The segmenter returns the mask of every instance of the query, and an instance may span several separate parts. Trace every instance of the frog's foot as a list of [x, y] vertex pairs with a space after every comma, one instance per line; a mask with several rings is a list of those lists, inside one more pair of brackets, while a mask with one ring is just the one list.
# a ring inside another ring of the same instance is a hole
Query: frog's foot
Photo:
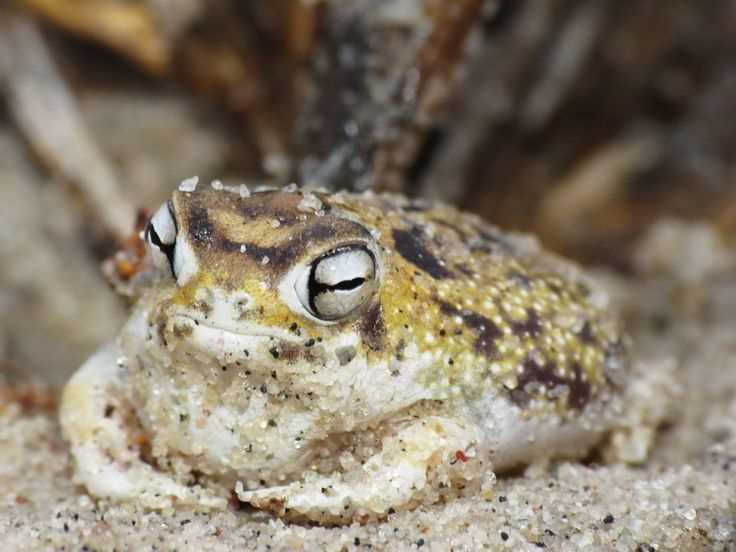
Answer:
[[392, 511], [411, 509], [422, 502], [435, 502], [440, 496], [439, 487], [461, 489], [468, 481], [479, 478], [481, 470], [492, 469], [475, 456], [475, 443], [479, 441], [475, 432], [454, 420], [436, 416], [412, 422], [397, 433], [384, 439], [381, 452], [371, 457], [362, 465], [343, 474], [314, 475], [288, 485], [245, 492], [240, 482], [236, 488], [237, 497], [242, 501], [287, 517], [329, 523], [348, 523], [354, 520], [363, 522], [384, 517]]
[[98, 351], [78, 370], [65, 387], [60, 408], [60, 419], [63, 432], [70, 445], [76, 464], [76, 480], [84, 485], [94, 496], [122, 500], [133, 500], [149, 508], [158, 509], [183, 504], [204, 508], [225, 508], [227, 501], [198, 486], [190, 487], [159, 471], [141, 459], [140, 442], [134, 435], [134, 416], [125, 401], [118, 359], [121, 353], [115, 345], [109, 344]]

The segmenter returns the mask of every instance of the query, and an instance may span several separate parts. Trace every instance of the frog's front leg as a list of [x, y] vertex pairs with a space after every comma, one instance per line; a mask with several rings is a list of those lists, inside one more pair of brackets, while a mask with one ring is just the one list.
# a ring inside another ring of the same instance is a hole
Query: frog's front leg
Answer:
[[122, 500], [136, 500], [149, 508], [163, 508], [177, 503], [209, 508], [224, 508], [227, 500], [215, 496], [198, 486], [190, 487], [182, 484], [143, 461], [140, 455], [140, 439], [136, 439], [134, 419], [135, 415], [126, 399], [122, 370], [117, 363], [121, 353], [117, 346], [111, 343], [100, 349], [76, 372], [64, 389], [60, 410], [60, 421], [65, 438], [69, 441], [76, 464], [76, 477], [94, 496]]
[[480, 463], [479, 458], [472, 458], [478, 439], [477, 431], [463, 423], [449, 418], [431, 416], [411, 421], [397, 432], [383, 439], [381, 451], [368, 459], [363, 465], [345, 473], [334, 473], [330, 476], [318, 475], [283, 486], [245, 492], [239, 482], [236, 491], [240, 500], [287, 517], [307, 519], [320, 522], [343, 523], [357, 519], [363, 521], [385, 517], [392, 510], [408, 509], [417, 505], [437, 485], [460, 487], [478, 475], [478, 468], [490, 470], [491, 466], [475, 466], [475, 472], [466, 463]]

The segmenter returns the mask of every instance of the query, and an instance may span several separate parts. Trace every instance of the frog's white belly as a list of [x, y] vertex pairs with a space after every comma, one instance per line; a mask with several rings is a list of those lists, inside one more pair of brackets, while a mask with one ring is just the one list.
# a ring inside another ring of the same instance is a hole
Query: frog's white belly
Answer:
[[[253, 392], [236, 401], [229, 390], [223, 405], [208, 409], [199, 390], [207, 387], [199, 382], [190, 389], [170, 380], [162, 373], [153, 376], [159, 384], [146, 386], [147, 397], [137, 397], [138, 411], [147, 430], [157, 436], [156, 445], [168, 449], [161, 454], [177, 453], [190, 458], [202, 471], [250, 479], [290, 479], [304, 472], [332, 435], [353, 431], [359, 432], [369, 425], [384, 422], [399, 423], [404, 410], [430, 397], [426, 389], [413, 382], [391, 381], [376, 386], [376, 378], [366, 377], [371, 371], [358, 369], [352, 381], [333, 382], [332, 391], [336, 397], [331, 412], [280, 404], [276, 417], [269, 413], [269, 400], [262, 392]], [[608, 428], [605, 417], [601, 415], [563, 420], [557, 417], [530, 417], [500, 393], [492, 393], [476, 399], [454, 399], [452, 403], [453, 417], [476, 429], [480, 439], [476, 446], [492, 463], [494, 469], [501, 470], [536, 459], [558, 456], [578, 456], [592, 446]], [[340, 396], [348, 385], [351, 391], [343, 396], [352, 400], [373, 390], [373, 408], [361, 415], [357, 412], [346, 413], [350, 406]], [[405, 393], [410, 388], [421, 390], [413, 394]]]
[[[152, 436], [155, 456], [180, 455], [203, 473], [259, 480], [287, 480], [298, 476], [313, 463], [314, 456], [329, 450], [331, 438], [363, 430], [400, 417], [405, 409], [433, 397], [431, 391], [419, 381], [419, 376], [434, 360], [430, 353], [419, 354], [410, 348], [411, 360], [402, 363], [400, 372], [387, 360], [368, 366], [365, 358], [357, 357], [344, 365], [327, 367], [300, 363], [290, 366], [255, 363], [241, 357], [244, 349], [262, 358], [274, 343], [274, 336], [238, 334], [201, 324], [192, 326], [186, 342], [202, 350], [214, 351], [212, 357], [192, 356], [189, 362], [180, 364], [187, 355], [168, 356], [165, 349], [151, 339], [147, 313], [141, 311], [130, 320], [120, 339], [124, 349], [126, 389], [130, 390], [130, 400], [147, 434]], [[352, 346], [355, 338], [346, 335], [330, 345], [332, 349]], [[298, 398], [306, 394], [314, 396], [310, 403], [302, 402]], [[223, 384], [223, 371], [230, 376], [229, 384]]]

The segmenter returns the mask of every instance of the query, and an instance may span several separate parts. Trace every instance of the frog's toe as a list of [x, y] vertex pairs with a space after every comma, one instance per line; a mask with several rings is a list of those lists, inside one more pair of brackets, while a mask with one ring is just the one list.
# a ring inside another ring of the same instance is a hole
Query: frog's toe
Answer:
[[240, 481], [236, 486], [236, 495], [241, 502], [248, 503], [255, 507], [269, 511], [279, 515], [285, 515], [289, 493], [289, 486], [282, 486], [250, 491], [245, 491]]
[[[357, 518], [362, 520], [379, 519], [386, 516], [393, 503], [397, 508], [406, 501], [392, 502], [391, 495], [386, 493], [389, 489], [377, 481], [366, 480], [357, 484], [349, 485], [343, 482], [339, 473], [332, 476], [321, 476], [308, 482], [296, 482], [290, 485], [244, 492], [240, 484], [236, 489], [238, 499], [259, 508], [290, 519], [316, 521], [322, 523], [333, 523], [338, 524], [349, 523]], [[375, 490], [381, 486], [381, 500], [377, 500]]]

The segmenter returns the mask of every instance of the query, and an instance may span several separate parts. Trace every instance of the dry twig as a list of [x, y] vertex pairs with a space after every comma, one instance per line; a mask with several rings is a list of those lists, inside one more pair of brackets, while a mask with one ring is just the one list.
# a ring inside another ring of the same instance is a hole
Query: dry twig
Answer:
[[123, 191], [113, 169], [97, 146], [80, 115], [75, 99], [57, 69], [42, 35], [33, 20], [19, 15], [9, 15], [0, 21], [0, 77], [10, 110], [33, 151], [50, 170], [78, 187], [92, 208], [101, 224], [121, 241], [129, 234], [134, 225], [136, 210]]

